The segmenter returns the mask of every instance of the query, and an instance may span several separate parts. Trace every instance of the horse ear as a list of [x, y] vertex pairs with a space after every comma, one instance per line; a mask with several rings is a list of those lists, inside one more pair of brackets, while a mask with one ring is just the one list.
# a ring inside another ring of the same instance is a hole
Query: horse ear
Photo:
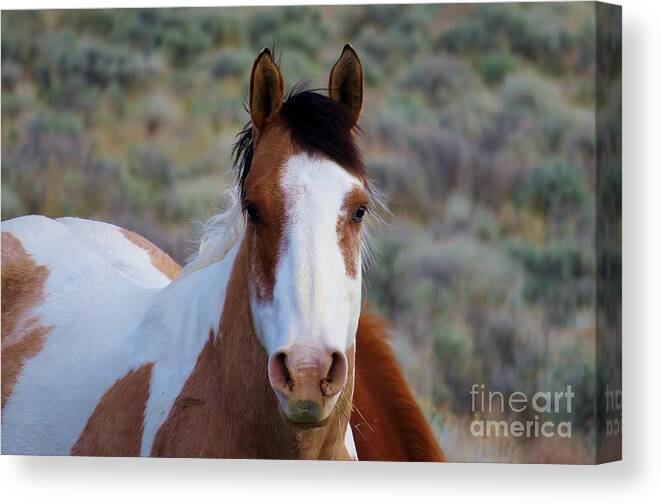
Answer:
[[357, 123], [362, 108], [363, 92], [363, 74], [362, 65], [356, 52], [350, 44], [346, 44], [340, 57], [333, 67], [330, 74], [329, 81], [329, 94], [330, 98], [347, 106], [350, 112], [353, 125]]
[[250, 111], [252, 123], [257, 130], [260, 131], [276, 119], [282, 105], [284, 96], [284, 82], [280, 71], [269, 49], [265, 47], [257, 57], [253, 65], [250, 82]]

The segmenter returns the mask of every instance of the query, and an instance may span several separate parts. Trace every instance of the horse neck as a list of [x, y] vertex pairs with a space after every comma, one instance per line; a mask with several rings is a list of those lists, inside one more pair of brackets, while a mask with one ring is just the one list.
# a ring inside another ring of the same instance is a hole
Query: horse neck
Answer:
[[220, 335], [213, 330], [209, 331], [208, 339], [199, 355], [194, 369], [155, 439], [152, 454], [163, 456], [200, 456], [229, 458], [328, 459], [350, 459], [343, 442], [351, 411], [352, 380], [345, 390], [327, 425], [320, 428], [305, 430], [294, 428], [284, 421], [269, 383], [267, 372], [267, 356], [254, 330], [250, 308], [249, 271], [249, 244], [244, 240], [234, 260], [220, 319]]

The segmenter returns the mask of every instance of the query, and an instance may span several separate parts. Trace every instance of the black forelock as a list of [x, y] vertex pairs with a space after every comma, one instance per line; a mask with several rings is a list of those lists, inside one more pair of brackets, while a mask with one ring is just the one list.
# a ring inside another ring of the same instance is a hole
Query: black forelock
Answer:
[[[299, 87], [291, 89], [284, 101], [280, 113], [280, 118], [290, 131], [292, 142], [302, 150], [312, 155], [322, 155], [335, 162], [352, 174], [365, 181], [365, 170], [360, 150], [356, 143], [351, 116], [345, 106], [313, 90], [306, 90]], [[238, 177], [242, 195], [244, 191], [245, 180], [249, 172], [254, 153], [254, 147], [252, 133], [252, 124], [249, 122], [236, 137], [233, 145], [232, 154], [234, 165], [238, 172]]]

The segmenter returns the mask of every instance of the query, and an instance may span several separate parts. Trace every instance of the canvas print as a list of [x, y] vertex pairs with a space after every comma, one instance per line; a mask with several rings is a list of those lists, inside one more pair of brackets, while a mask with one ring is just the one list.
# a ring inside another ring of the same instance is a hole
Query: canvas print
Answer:
[[133, 456], [422, 462], [599, 463], [621, 459], [621, 8], [595, 2], [54, 10], [2, 11], [2, 455]]

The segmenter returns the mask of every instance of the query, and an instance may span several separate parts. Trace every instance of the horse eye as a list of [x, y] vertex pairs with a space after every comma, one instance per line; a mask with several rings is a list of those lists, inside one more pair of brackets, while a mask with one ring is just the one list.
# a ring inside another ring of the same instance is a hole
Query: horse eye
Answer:
[[365, 206], [360, 206], [356, 211], [353, 216], [352, 219], [353, 222], [358, 223], [362, 221], [367, 209]]
[[255, 204], [250, 204], [246, 206], [246, 211], [251, 222], [255, 223], [259, 222], [260, 218], [259, 213], [257, 208]]

